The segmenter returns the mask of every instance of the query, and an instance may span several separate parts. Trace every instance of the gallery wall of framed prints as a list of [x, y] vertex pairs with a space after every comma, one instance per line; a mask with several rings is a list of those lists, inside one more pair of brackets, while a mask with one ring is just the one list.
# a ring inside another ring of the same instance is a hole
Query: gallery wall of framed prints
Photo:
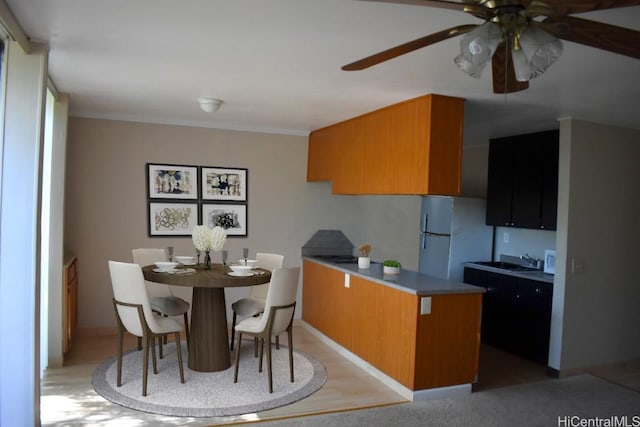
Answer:
[[200, 223], [211, 228], [218, 226], [225, 228], [228, 236], [248, 237], [248, 169], [210, 166], [200, 166], [146, 163], [148, 218], [148, 233], [149, 237], [172, 236], [191, 237], [193, 228]]

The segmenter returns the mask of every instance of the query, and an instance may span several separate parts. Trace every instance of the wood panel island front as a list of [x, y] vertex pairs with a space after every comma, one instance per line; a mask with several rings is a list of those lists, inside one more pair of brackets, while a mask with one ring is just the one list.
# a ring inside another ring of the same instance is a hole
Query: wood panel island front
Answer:
[[314, 257], [303, 257], [303, 291], [302, 318], [319, 336], [350, 359], [392, 387], [409, 400], [423, 400], [471, 393], [471, 384], [477, 379], [483, 288], [433, 277], [405, 270], [398, 275], [383, 275], [381, 264], [372, 263], [369, 269], [359, 270], [357, 264], [337, 264]]

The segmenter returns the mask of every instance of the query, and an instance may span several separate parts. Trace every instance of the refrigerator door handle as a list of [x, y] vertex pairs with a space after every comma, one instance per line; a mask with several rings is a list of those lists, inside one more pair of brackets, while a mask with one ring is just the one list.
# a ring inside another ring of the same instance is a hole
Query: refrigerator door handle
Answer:
[[450, 237], [451, 235], [446, 233], [442, 233], [430, 232], [426, 231], [422, 233], [423, 235], [431, 237]]
[[423, 218], [423, 227], [421, 231], [421, 236], [422, 244], [421, 242], [422, 249], [426, 249], [427, 236], [428, 237], [447, 238], [451, 236], [451, 235], [447, 233], [443, 233], [431, 232], [427, 231], [428, 223], [428, 216], [426, 213]]
[[428, 219], [428, 214], [425, 213], [423, 219], [422, 229], [421, 231], [422, 249], [425, 250], [426, 248], [426, 238]]

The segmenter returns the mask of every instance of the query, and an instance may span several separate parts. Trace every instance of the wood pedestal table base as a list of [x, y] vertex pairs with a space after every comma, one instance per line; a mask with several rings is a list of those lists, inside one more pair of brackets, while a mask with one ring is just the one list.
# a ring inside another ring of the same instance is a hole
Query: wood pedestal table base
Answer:
[[193, 287], [190, 328], [190, 336], [188, 360], [188, 368], [195, 371], [204, 372], [213, 372], [225, 370], [231, 366], [226, 315], [226, 305], [224, 291], [224, 287], [240, 287], [258, 285], [270, 282], [271, 275], [268, 270], [254, 269], [254, 275], [235, 277], [227, 275], [227, 268], [220, 264], [213, 264], [210, 270], [205, 270], [202, 265], [188, 266], [195, 269], [196, 273], [184, 274], [156, 273], [153, 265], [143, 267], [143, 274], [147, 281], [178, 286]]

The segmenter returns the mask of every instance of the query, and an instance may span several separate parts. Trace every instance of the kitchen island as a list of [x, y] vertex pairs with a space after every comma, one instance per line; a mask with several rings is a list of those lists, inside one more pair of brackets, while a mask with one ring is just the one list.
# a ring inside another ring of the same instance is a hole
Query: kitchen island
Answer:
[[303, 257], [303, 291], [302, 320], [319, 336], [351, 360], [382, 380], [410, 400], [421, 400], [459, 395], [469, 393], [477, 376], [483, 288], [433, 277], [406, 270], [397, 275], [383, 275], [381, 264], [373, 263], [368, 270], [359, 270], [356, 264], [338, 264], [315, 257]]

